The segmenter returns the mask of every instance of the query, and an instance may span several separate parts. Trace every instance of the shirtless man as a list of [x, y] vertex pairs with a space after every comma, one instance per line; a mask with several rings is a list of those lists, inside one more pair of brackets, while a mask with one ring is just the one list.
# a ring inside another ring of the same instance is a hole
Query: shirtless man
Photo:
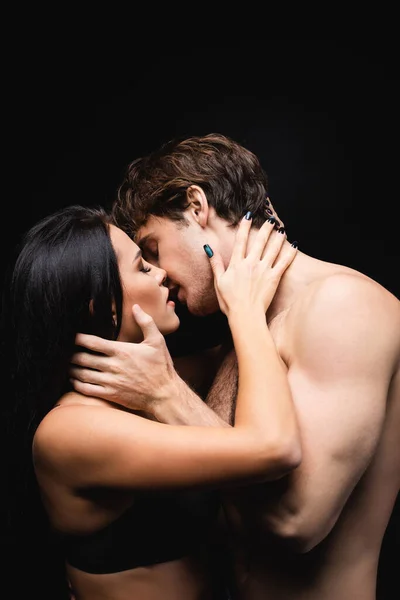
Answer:
[[[240, 600], [370, 600], [376, 599], [377, 571], [382, 541], [400, 488], [400, 302], [393, 294], [365, 275], [349, 267], [320, 260], [299, 251], [283, 277], [265, 318], [288, 375], [302, 431], [303, 458], [299, 467], [278, 481], [223, 492], [226, 526], [226, 543], [229, 548], [232, 596]], [[218, 304], [213, 285], [214, 264], [204, 251], [204, 244], [218, 251], [227, 265], [235, 237], [236, 225], [246, 211], [251, 211], [254, 229], [260, 228], [266, 213], [277, 220], [274, 235], [280, 235], [284, 226], [268, 198], [267, 178], [255, 154], [222, 135], [212, 134], [169, 143], [157, 152], [131, 163], [114, 206], [115, 221], [140, 244], [146, 259], [167, 271], [171, 293], [196, 317], [218, 313]], [[153, 364], [148, 348], [159, 343], [159, 337], [150, 335], [142, 344], [129, 346], [115, 343], [111, 354], [100, 363], [91, 354], [79, 353], [74, 360], [77, 366], [72, 372], [77, 390], [111, 400], [114, 395], [138, 393], [138, 373], [157, 368], [161, 373], [162, 365]], [[236, 358], [228, 342], [217, 346], [219, 370], [207, 394], [206, 403], [192, 392], [199, 380], [195, 378], [165, 405], [164, 420], [171, 423], [217, 425], [220, 418], [230, 422], [237, 389]], [[102, 339], [82, 335], [79, 344], [103, 353]]]

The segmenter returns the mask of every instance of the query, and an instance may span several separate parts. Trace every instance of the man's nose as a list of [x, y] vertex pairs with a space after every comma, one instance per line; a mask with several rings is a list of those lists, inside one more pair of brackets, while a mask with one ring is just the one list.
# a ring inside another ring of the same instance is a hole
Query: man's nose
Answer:
[[167, 274], [165, 270], [161, 268], [152, 266], [155, 272], [155, 276], [160, 286], [161, 285], [166, 285], [167, 278]]

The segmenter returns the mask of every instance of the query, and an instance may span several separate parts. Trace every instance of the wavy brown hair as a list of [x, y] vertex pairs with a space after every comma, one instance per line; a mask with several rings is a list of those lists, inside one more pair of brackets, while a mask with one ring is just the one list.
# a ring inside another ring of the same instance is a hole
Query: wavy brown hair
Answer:
[[117, 225], [133, 238], [139, 227], [145, 224], [150, 215], [165, 217], [185, 225], [186, 221], [183, 213], [188, 206], [186, 191], [193, 184], [200, 186], [206, 194], [208, 202], [215, 210], [218, 216], [224, 219], [233, 226], [237, 225], [246, 210], [253, 212], [253, 226], [260, 227], [265, 220], [265, 204], [268, 193], [268, 177], [255, 154], [230, 138], [219, 133], [211, 133], [207, 135], [172, 140], [164, 144], [157, 150], [132, 162], [128, 166], [123, 180], [117, 191], [117, 197], [112, 208], [112, 218]]

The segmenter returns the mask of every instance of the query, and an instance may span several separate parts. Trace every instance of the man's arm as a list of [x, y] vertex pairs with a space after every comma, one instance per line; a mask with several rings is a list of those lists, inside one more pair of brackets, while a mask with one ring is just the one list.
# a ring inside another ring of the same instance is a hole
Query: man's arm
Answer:
[[229, 336], [225, 341], [216, 346], [197, 353], [173, 358], [174, 367], [181, 380], [177, 387], [178, 393], [174, 395], [171, 402], [161, 403], [157, 408], [156, 418], [161, 422], [169, 424], [208, 426], [233, 426], [238, 386], [238, 369], [236, 355], [231, 339]]
[[207, 354], [207, 358], [202, 357], [200, 367], [195, 365], [194, 356], [175, 358], [180, 373], [188, 378], [189, 382], [185, 382], [178, 372], [163, 337], [152, 321], [146, 324], [147, 316], [143, 315], [141, 325], [144, 335], [144, 341], [138, 344], [106, 340], [89, 334], [78, 334], [76, 340], [77, 348], [81, 346], [93, 352], [77, 351], [72, 357], [69, 372], [70, 378], [75, 390], [85, 395], [101, 398], [108, 401], [132, 407], [139, 415], [171, 425], [180, 425], [229, 427], [228, 423], [211, 410], [191, 386], [201, 388], [206, 392], [222, 358], [224, 351], [223, 345], [202, 352]]
[[196, 392], [192, 390], [182, 378], [179, 378], [175, 385], [175, 393], [172, 394], [170, 400], [159, 403], [154, 407], [153, 412], [156, 419], [160, 422], [172, 425], [207, 426], [210, 427], [230, 427], [229, 423], [222, 418], [207, 405]]
[[224, 349], [221, 343], [219, 345], [211, 348], [205, 349], [186, 355], [172, 356], [173, 363], [176, 371], [181, 378], [186, 382], [189, 387], [193, 390], [204, 400], [205, 400], [223, 359]]
[[246, 511], [242, 513], [260, 528], [274, 533], [298, 551], [307, 553], [331, 531], [350, 495], [371, 462], [380, 440], [385, 420], [387, 395], [399, 354], [400, 313], [398, 300], [375, 284], [363, 279], [340, 275], [336, 276], [319, 287], [306, 303], [294, 310], [290, 317], [289, 327], [293, 327], [294, 336], [290, 350], [288, 375], [302, 434], [302, 461], [298, 468], [279, 481], [248, 488], [241, 493], [240, 506]]
[[165, 337], [165, 342], [173, 360], [175, 369], [183, 380], [204, 400], [207, 395], [223, 357], [227, 343], [232, 345], [229, 325], [226, 315], [219, 311], [210, 315], [199, 317], [192, 315], [186, 305], [176, 302], [175, 310], [180, 320], [180, 326], [177, 331], [169, 334]]
[[[236, 354], [230, 337], [217, 346], [192, 355], [173, 358], [175, 368], [180, 376], [190, 388], [194, 390], [206, 403], [209, 408], [228, 424], [233, 425], [238, 387], [238, 368]], [[186, 409], [185, 415], [181, 414], [180, 418], [184, 420], [182, 424], [192, 425], [193, 418], [199, 419], [201, 413], [195, 402], [189, 403], [185, 401]], [[169, 422], [170, 414], [161, 412], [159, 418], [164, 422]], [[204, 411], [205, 425], [210, 423], [210, 411]], [[181, 391], [185, 395], [184, 390]]]

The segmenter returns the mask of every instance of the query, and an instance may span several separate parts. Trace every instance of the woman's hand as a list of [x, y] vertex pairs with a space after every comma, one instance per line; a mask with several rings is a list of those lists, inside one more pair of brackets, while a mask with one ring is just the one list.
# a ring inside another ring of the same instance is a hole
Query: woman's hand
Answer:
[[214, 276], [214, 284], [221, 311], [228, 317], [239, 310], [251, 311], [256, 308], [261, 308], [266, 312], [274, 296], [282, 276], [293, 260], [297, 252], [297, 245], [286, 243], [286, 233], [274, 229], [274, 219], [268, 219], [256, 233], [252, 245], [248, 248], [249, 233], [251, 228], [251, 217], [248, 212], [239, 225], [230, 261], [226, 271], [223, 265], [221, 256], [215, 252], [211, 257], [208, 247], [204, 248], [209, 257]]

